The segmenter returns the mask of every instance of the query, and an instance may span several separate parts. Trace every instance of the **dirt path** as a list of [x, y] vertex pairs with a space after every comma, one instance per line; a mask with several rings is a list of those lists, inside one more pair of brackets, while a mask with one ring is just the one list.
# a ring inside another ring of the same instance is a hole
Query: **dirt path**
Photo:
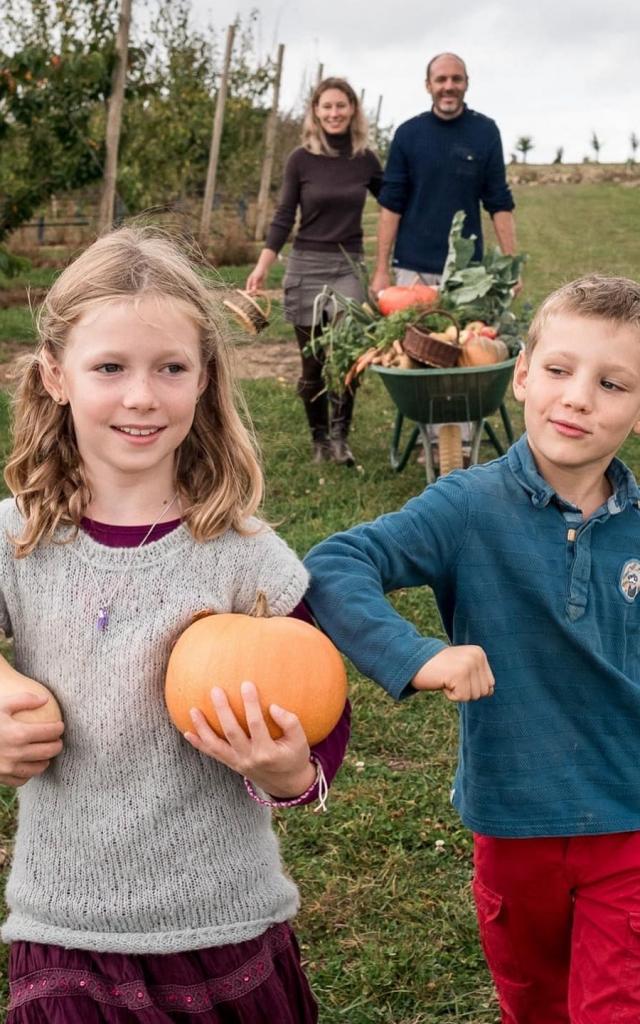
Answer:
[[[234, 350], [235, 371], [240, 379], [274, 378], [293, 383], [298, 379], [300, 372], [300, 359], [297, 344], [293, 341], [271, 342], [256, 341], [251, 343], [238, 345]], [[29, 351], [29, 345], [8, 341], [3, 343], [0, 349], [0, 387], [5, 386], [9, 383], [18, 357]]]
[[[294, 383], [298, 378], [300, 361], [298, 346], [294, 341], [264, 341], [257, 339], [253, 342], [238, 344], [234, 350], [236, 372], [240, 379], [276, 378]], [[29, 350], [28, 344], [8, 340], [0, 344], [0, 386], [5, 386], [10, 380], [17, 358]], [[25, 288], [0, 290], [0, 309], [25, 305]], [[282, 289], [265, 290], [265, 295], [272, 299], [282, 299]], [[37, 304], [45, 293], [45, 289], [36, 289], [31, 292], [31, 299]]]
[[300, 359], [298, 345], [293, 341], [271, 342], [256, 341], [252, 343], [239, 345], [234, 351], [236, 372], [240, 379], [275, 378], [293, 383], [297, 380], [300, 374]]

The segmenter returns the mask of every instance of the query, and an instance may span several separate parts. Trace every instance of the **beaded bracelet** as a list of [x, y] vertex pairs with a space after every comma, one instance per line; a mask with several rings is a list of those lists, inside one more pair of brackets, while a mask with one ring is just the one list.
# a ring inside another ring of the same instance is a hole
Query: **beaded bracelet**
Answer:
[[250, 779], [244, 776], [244, 784], [247, 792], [252, 799], [263, 806], [287, 808], [300, 805], [310, 796], [316, 787], [318, 788], [318, 805], [314, 808], [314, 812], [327, 810], [328, 785], [320, 759], [311, 752], [309, 760], [316, 768], [316, 777], [310, 786], [296, 798], [286, 800], [274, 799], [264, 799], [259, 795]]

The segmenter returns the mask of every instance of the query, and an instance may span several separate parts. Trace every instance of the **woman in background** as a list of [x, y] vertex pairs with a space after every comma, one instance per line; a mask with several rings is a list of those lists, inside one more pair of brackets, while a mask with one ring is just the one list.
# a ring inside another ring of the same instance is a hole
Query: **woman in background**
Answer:
[[368, 190], [376, 197], [382, 181], [382, 167], [375, 153], [367, 147], [368, 127], [356, 93], [344, 78], [325, 78], [314, 90], [303, 122], [302, 143], [287, 159], [279, 202], [260, 257], [245, 286], [251, 293], [263, 288], [269, 270], [289, 236], [299, 208], [300, 220], [284, 279], [284, 316], [292, 323], [301, 352], [302, 372], [298, 384], [312, 436], [312, 460], [317, 463], [327, 460], [351, 466], [356, 463], [347, 441], [355, 399], [353, 393], [326, 393], [322, 376], [322, 356], [304, 355], [312, 333], [326, 323], [328, 311], [319, 309], [314, 323], [314, 301], [326, 284], [355, 301], [364, 301], [366, 297], [355, 266], [360, 266], [363, 258], [362, 214]]

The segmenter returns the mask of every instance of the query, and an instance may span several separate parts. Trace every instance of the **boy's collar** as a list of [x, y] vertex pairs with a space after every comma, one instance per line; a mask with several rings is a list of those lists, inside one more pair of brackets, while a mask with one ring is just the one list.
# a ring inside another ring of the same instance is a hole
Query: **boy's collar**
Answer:
[[[527, 436], [525, 432], [507, 452], [509, 468], [524, 490], [529, 494], [534, 507], [545, 507], [554, 499], [562, 508], [574, 510], [575, 506], [561, 497], [539, 472], [527, 440]], [[616, 457], [609, 465], [606, 472], [614, 493], [609, 500], [611, 511], [623, 511], [629, 503], [640, 509], [640, 490], [633, 474], [623, 462]]]

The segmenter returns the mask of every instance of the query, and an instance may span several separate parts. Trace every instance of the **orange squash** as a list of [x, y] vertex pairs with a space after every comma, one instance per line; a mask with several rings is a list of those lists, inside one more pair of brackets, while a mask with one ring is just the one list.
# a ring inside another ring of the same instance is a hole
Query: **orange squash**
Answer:
[[460, 352], [458, 359], [458, 366], [475, 366], [488, 365], [501, 362], [508, 359], [509, 354], [506, 344], [498, 337], [493, 338], [473, 331], [463, 331], [460, 337]]
[[434, 304], [438, 297], [438, 290], [430, 286], [418, 284], [411, 286], [390, 286], [379, 293], [377, 300], [379, 310], [383, 316], [388, 316], [395, 312], [413, 306], [429, 306]]
[[173, 648], [166, 673], [165, 700], [171, 719], [181, 732], [193, 730], [190, 708], [200, 708], [215, 733], [224, 734], [209, 696], [213, 685], [223, 688], [238, 720], [247, 732], [247, 725], [240, 690], [241, 682], [249, 680], [256, 685], [261, 706], [271, 735], [277, 739], [282, 733], [267, 712], [273, 702], [298, 715], [310, 746], [319, 742], [331, 732], [341, 716], [347, 696], [347, 680], [342, 658], [330, 639], [309, 623], [291, 617], [222, 613], [199, 618], [184, 631]]
[[62, 720], [61, 710], [53, 694], [42, 684], [18, 672], [5, 662], [0, 671], [0, 693], [5, 694], [31, 693], [49, 698], [47, 703], [33, 709], [27, 709], [15, 712], [12, 716], [15, 720], [31, 724], [37, 724], [57, 722]]

